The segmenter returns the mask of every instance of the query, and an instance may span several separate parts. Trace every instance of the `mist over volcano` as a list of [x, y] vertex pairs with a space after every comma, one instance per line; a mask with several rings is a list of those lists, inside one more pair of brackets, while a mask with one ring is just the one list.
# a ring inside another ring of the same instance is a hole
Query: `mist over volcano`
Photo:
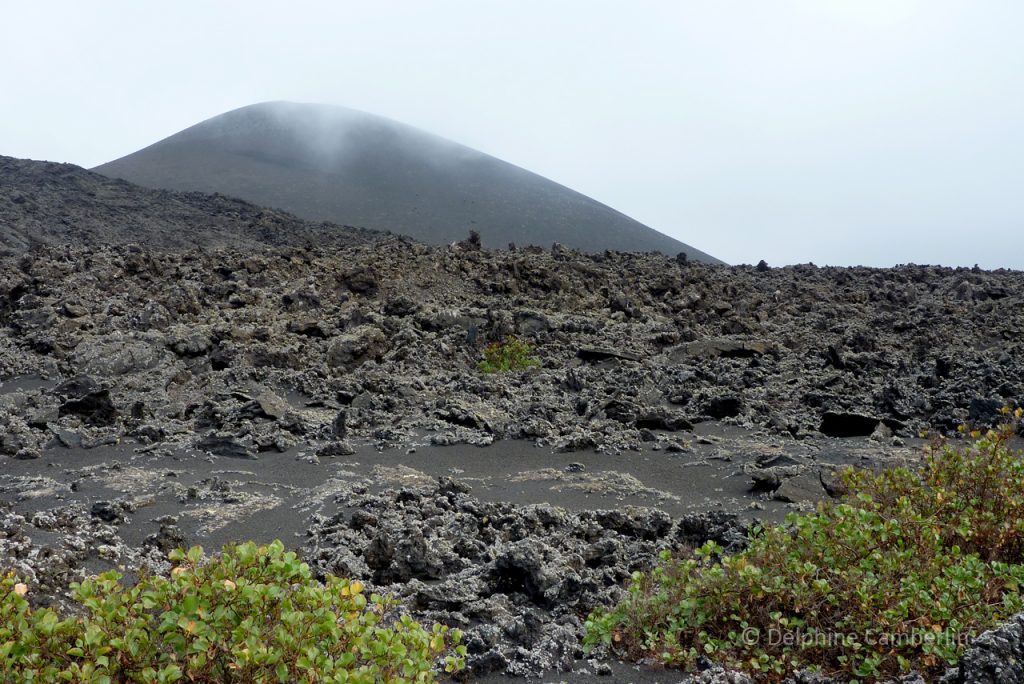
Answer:
[[470, 148], [389, 119], [349, 109], [324, 105], [275, 102], [250, 105], [206, 120], [139, 151], [93, 169], [100, 173], [153, 188], [224, 193], [261, 205], [283, 209], [307, 220], [325, 221], [401, 233], [429, 243], [442, 244], [465, 238], [471, 229], [479, 232], [486, 247], [559, 243], [587, 251], [601, 250], [684, 252], [692, 259], [720, 264], [714, 257], [661, 233], [597, 201], [536, 174]]

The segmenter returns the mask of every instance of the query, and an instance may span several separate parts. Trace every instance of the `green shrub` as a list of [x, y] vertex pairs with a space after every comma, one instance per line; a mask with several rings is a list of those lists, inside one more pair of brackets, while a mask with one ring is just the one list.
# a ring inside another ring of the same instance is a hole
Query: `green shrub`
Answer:
[[[862, 495], [862, 505], [882, 513], [897, 506], [901, 498], [907, 498], [909, 506], [936, 525], [945, 544], [959, 546], [964, 552], [977, 554], [986, 561], [1024, 562], [1024, 460], [1009, 450], [1008, 444], [1014, 435], [1013, 425], [1009, 424], [998, 430], [969, 433], [972, 443], [969, 448], [955, 447], [948, 441], [940, 441], [926, 448], [920, 468], [916, 471], [893, 469], [875, 474], [849, 469], [844, 478], [847, 488]], [[1018, 421], [1024, 413], [1019, 408], [1013, 415]]]
[[109, 572], [72, 586], [74, 599], [81, 607], [82, 616], [61, 619], [52, 609], [32, 609], [24, 597], [29, 588], [10, 575], [0, 581], [0, 664], [4, 673], [27, 682], [317, 682], [433, 682], [435, 660], [440, 659], [448, 672], [463, 668], [465, 651], [458, 631], [435, 625], [428, 631], [405, 615], [395, 616], [393, 602], [374, 595], [366, 597], [362, 583], [330, 577], [322, 584], [312, 579], [309, 568], [277, 541], [265, 547], [250, 543], [225, 547], [221, 556], [204, 562], [201, 547], [176, 552], [171, 558], [178, 563], [169, 579], [145, 575], [133, 586], [125, 586], [117, 573]]
[[483, 358], [478, 364], [478, 369], [485, 374], [523, 370], [541, 365], [538, 359], [532, 357], [533, 349], [530, 344], [515, 337], [508, 337], [504, 341], [491, 343], [482, 352]]
[[749, 671], [765, 681], [779, 681], [784, 674], [806, 667], [829, 675], [872, 681], [916, 670], [930, 678], [956, 662], [970, 638], [1021, 610], [1024, 574], [1024, 461], [1007, 447], [1014, 430], [1011, 426], [976, 437], [969, 445], [938, 444], [926, 451], [920, 468], [844, 474], [851, 494], [839, 504], [821, 505], [815, 513], [789, 516], [785, 524], [751, 531], [748, 549], [730, 556], [710, 542], [685, 559], [665, 554], [653, 572], [634, 574], [626, 600], [612, 610], [594, 612], [586, 622], [588, 648], [602, 643], [634, 657], [655, 656], [667, 665], [691, 668], [702, 654], [727, 667]]

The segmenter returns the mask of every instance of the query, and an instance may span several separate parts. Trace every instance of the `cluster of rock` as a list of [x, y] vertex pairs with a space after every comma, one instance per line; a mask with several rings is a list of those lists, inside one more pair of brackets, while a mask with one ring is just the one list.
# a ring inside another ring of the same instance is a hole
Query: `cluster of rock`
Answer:
[[355, 492], [339, 502], [342, 511], [330, 517], [315, 516], [302, 554], [318, 573], [358, 578], [401, 599], [404, 606], [420, 619], [458, 626], [466, 632], [469, 671], [478, 675], [492, 671], [533, 677], [549, 671], [569, 671], [582, 656], [582, 617], [598, 606], [609, 606], [622, 597], [630, 573], [647, 569], [660, 551], [701, 544], [711, 538], [728, 548], [741, 548], [745, 543], [745, 533], [733, 514], [699, 513], [675, 520], [660, 511], [645, 509], [573, 512], [547, 505], [519, 506], [508, 503], [484, 503], [470, 495], [469, 486], [446, 477], [432, 487], [406, 487], [381, 493]]
[[[48, 440], [74, 430], [83, 444], [125, 435], [147, 440], [189, 440], [252, 455], [301, 440], [318, 444], [326, 455], [346, 452], [345, 439], [397, 444], [428, 432], [435, 443], [528, 439], [562, 449], [634, 449], [644, 442], [668, 446], [697, 421], [717, 420], [744, 426], [766, 426], [782, 435], [878, 436], [994, 419], [1000, 406], [1017, 401], [1024, 383], [1024, 274], [919, 266], [890, 269], [792, 267], [773, 269], [693, 265], [654, 254], [583, 254], [557, 248], [491, 252], [459, 246], [432, 248], [398, 238], [334, 249], [298, 248], [247, 250], [164, 251], [135, 246], [51, 247], [4, 258], [0, 270], [0, 376], [50, 377], [52, 386], [5, 395], [0, 406], [4, 454], [29, 458]], [[532, 344], [541, 368], [486, 376], [475, 369], [483, 345], [515, 335]]]
[[5, 572], [12, 571], [31, 587], [30, 602], [37, 606], [48, 606], [65, 612], [71, 604], [69, 587], [72, 582], [81, 581], [86, 575], [116, 567], [133, 573], [145, 568], [152, 572], [168, 572], [171, 567], [166, 554], [183, 541], [171, 526], [147, 539], [139, 546], [127, 545], [121, 538], [115, 523], [117, 512], [99, 507], [93, 510], [81, 504], [72, 503], [36, 512], [28, 516], [12, 512], [10, 505], [0, 501], [0, 566]]

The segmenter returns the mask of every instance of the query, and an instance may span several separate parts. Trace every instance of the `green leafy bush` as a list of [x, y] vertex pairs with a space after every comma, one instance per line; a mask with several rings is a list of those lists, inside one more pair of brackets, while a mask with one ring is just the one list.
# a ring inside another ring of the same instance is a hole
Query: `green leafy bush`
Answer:
[[515, 337], [508, 337], [504, 341], [491, 343], [482, 352], [483, 358], [478, 364], [478, 369], [484, 373], [498, 373], [522, 370], [540, 366], [540, 362], [532, 356], [534, 350], [530, 344]]
[[821, 505], [815, 513], [789, 516], [785, 525], [752, 530], [747, 550], [728, 556], [714, 543], [705, 544], [690, 558], [673, 558], [666, 553], [652, 573], [635, 573], [625, 601], [612, 610], [594, 612], [586, 623], [588, 648], [601, 643], [635, 657], [655, 656], [667, 665], [691, 668], [702, 654], [730, 668], [746, 670], [767, 681], [779, 681], [786, 673], [805, 668], [831, 675], [873, 681], [916, 670], [929, 678], [955, 663], [971, 638], [1021, 609], [1024, 574], [1024, 461], [1007, 446], [1014, 430], [1009, 426], [976, 437], [968, 446], [940, 443], [925, 451], [920, 469], [900, 468], [882, 472], [850, 471], [843, 476], [851, 494], [839, 504]]
[[[904, 497], [909, 506], [936, 525], [945, 544], [957, 546], [967, 553], [976, 553], [985, 561], [1024, 562], [1024, 461], [1007, 447], [1015, 432], [1012, 422], [995, 431], [968, 433], [973, 442], [970, 448], [955, 447], [946, 440], [927, 447], [919, 470], [894, 469], [874, 474], [849, 469], [844, 478], [847, 488], [861, 494], [861, 505], [881, 513], [896, 507]], [[1020, 408], [1013, 415], [1018, 422], [1024, 413]]]
[[457, 645], [462, 635], [436, 624], [428, 631], [405, 615], [395, 616], [393, 602], [374, 595], [366, 597], [362, 583], [330, 577], [322, 584], [312, 579], [309, 568], [278, 541], [263, 547], [250, 543], [225, 547], [221, 556], [205, 562], [201, 547], [174, 553], [172, 577], [146, 576], [133, 586], [124, 586], [118, 573], [108, 572], [71, 587], [83, 615], [62, 619], [51, 609], [32, 609], [24, 598], [30, 589], [10, 575], [0, 581], [0, 664], [4, 673], [26, 682], [316, 682], [433, 682], [436, 659], [450, 672], [463, 668], [465, 647]]

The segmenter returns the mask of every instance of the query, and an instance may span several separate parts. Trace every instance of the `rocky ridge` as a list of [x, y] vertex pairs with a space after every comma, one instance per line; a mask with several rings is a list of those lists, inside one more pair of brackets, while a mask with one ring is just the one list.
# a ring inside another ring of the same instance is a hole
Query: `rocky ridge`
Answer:
[[342, 245], [363, 243], [381, 237], [381, 233], [354, 228], [301, 220], [283, 211], [258, 207], [246, 202], [216, 194], [151, 190], [85, 170], [75, 165], [17, 159], [0, 155], [0, 250], [16, 254], [41, 245], [93, 245], [139, 243], [152, 248], [234, 247], [240, 249], [268, 246]]

